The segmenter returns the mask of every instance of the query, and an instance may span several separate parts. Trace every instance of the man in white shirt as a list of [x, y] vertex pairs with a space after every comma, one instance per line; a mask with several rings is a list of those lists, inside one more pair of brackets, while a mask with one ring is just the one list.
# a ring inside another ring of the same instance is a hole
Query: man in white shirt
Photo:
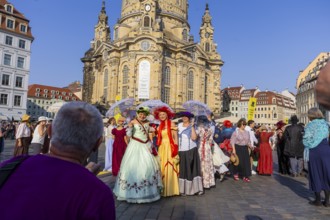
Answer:
[[257, 146], [255, 146], [258, 142], [257, 137], [256, 139], [255, 134], [253, 130], [253, 129], [255, 125], [255, 122], [253, 120], [249, 120], [247, 123], [247, 127], [246, 125], [245, 130], [249, 132], [250, 139], [250, 143], [252, 147], [252, 148], [249, 149], [250, 155], [251, 170], [254, 175], [256, 174], [256, 172], [253, 168], [253, 163], [252, 150]]

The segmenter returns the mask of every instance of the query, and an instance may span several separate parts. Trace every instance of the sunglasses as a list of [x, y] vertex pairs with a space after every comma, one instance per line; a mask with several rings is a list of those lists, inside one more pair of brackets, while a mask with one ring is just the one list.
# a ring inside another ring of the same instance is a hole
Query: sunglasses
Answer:
[[245, 123], [242, 125], [246, 126], [248, 124]]

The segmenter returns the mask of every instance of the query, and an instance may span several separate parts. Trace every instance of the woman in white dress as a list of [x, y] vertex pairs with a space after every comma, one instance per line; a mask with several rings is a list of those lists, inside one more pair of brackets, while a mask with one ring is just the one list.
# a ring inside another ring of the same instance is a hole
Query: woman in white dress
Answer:
[[137, 118], [131, 121], [128, 126], [127, 135], [131, 137], [120, 166], [120, 170], [117, 177], [113, 191], [118, 200], [123, 200], [132, 203], [146, 203], [155, 201], [160, 199], [160, 193], [162, 189], [162, 182], [159, 165], [156, 157], [153, 153], [151, 139], [149, 123], [146, 119], [146, 117], [149, 113], [149, 108], [145, 107], [142, 107], [137, 110]]
[[105, 164], [104, 171], [107, 171], [112, 172], [112, 160], [113, 148], [113, 144], [114, 140], [112, 136], [112, 131], [116, 126], [116, 121], [114, 117], [111, 117], [108, 122], [109, 124], [105, 131], [105, 143], [106, 147], [105, 154]]

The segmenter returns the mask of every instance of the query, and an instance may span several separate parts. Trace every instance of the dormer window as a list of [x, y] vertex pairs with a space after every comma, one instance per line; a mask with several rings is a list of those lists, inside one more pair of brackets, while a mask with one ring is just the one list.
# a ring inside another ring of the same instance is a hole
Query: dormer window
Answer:
[[21, 24], [20, 27], [20, 31], [24, 33], [28, 32], [27, 31], [27, 26], [25, 24]]
[[13, 13], [13, 7], [10, 5], [6, 5], [5, 7], [7, 12], [12, 13]]
[[7, 28], [12, 29], [14, 29], [14, 20], [8, 19], [7, 20], [6, 24]]
[[36, 88], [36, 92], [40, 92], [40, 88]]

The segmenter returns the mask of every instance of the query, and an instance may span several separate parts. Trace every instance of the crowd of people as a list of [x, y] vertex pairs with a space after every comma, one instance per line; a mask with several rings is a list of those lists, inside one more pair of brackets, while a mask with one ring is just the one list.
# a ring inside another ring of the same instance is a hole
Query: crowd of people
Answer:
[[[129, 119], [122, 117], [110, 118], [105, 129], [100, 114], [96, 108], [84, 102], [71, 102], [63, 106], [59, 111], [53, 123], [49, 123], [45, 117], [39, 117], [35, 126], [31, 126], [29, 115], [24, 115], [21, 122], [15, 129], [16, 141], [13, 158], [0, 164], [0, 207], [7, 207], [0, 212], [0, 219], [21, 219], [26, 217], [38, 219], [115, 219], [115, 209], [112, 191], [95, 176], [100, 170], [100, 165], [93, 163], [87, 164], [88, 159], [96, 152], [104, 139], [106, 145], [104, 170], [112, 173], [116, 178], [113, 192], [117, 199], [131, 203], [147, 203], [159, 200], [162, 197], [185, 195], [202, 195], [206, 190], [216, 186], [216, 181], [223, 181], [226, 176], [236, 181], [251, 182], [253, 174], [272, 176], [273, 172], [273, 151], [277, 151], [278, 171], [281, 175], [290, 175], [294, 178], [304, 175], [303, 169], [308, 168], [309, 187], [315, 194], [315, 200], [310, 202], [311, 205], [328, 207], [330, 192], [330, 165], [329, 126], [319, 108], [314, 107], [308, 110], [308, 117], [310, 121], [307, 125], [300, 123], [296, 114], [291, 117], [288, 124], [280, 121], [273, 127], [258, 125], [252, 120], [241, 119], [236, 122], [226, 120], [220, 125], [215, 123], [212, 115], [194, 115], [188, 111], [175, 113], [167, 106], [159, 106], [151, 110], [147, 107], [139, 107], [135, 118]], [[328, 88], [320, 87], [317, 91], [317, 99], [322, 99]], [[3, 126], [0, 131], [0, 144], [4, 142], [7, 131]], [[33, 156], [28, 155], [30, 146], [33, 150]], [[178, 122], [174, 122], [173, 117], [181, 118]], [[324, 201], [320, 194], [324, 190]], [[309, 165], [304, 168], [304, 161]], [[328, 64], [325, 70], [330, 70]]]
[[[256, 125], [255, 121], [242, 118], [236, 123], [226, 120], [221, 124], [216, 124], [211, 115], [194, 115], [190, 112], [180, 112], [175, 114], [171, 109], [165, 106], [161, 106], [150, 112], [147, 107], [137, 110], [137, 117], [131, 121], [124, 118], [117, 119], [119, 123], [126, 122], [126, 134], [117, 134], [114, 130], [116, 126], [115, 119], [111, 117], [109, 126], [104, 130], [108, 132], [110, 126], [113, 136], [106, 141], [107, 148], [106, 155], [112, 155], [112, 170], [113, 175], [117, 177], [114, 190], [117, 199], [133, 203], [139, 203], [152, 202], [162, 197], [181, 195], [202, 195], [206, 189], [214, 188], [218, 179], [221, 183], [226, 177], [237, 181], [241, 180], [250, 183], [252, 174], [271, 176], [273, 172], [273, 151], [278, 153], [278, 172], [283, 175], [290, 175], [294, 177], [305, 176], [303, 163], [304, 151], [306, 147], [303, 143], [305, 132], [305, 125], [299, 123], [297, 116], [293, 115], [287, 124], [280, 120], [274, 127]], [[147, 118], [151, 113], [155, 119], [150, 122]], [[115, 146], [116, 139], [120, 139], [121, 145]], [[113, 161], [121, 161], [120, 166]], [[181, 119], [174, 122], [173, 117]], [[124, 142], [123, 135], [127, 137]], [[107, 172], [111, 169], [106, 168]], [[122, 153], [114, 153], [118, 151]]]

